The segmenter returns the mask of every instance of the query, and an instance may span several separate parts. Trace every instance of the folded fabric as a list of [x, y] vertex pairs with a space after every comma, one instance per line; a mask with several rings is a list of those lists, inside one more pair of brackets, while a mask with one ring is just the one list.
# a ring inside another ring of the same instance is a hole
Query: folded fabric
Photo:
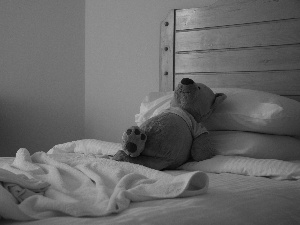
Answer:
[[27, 198], [34, 195], [44, 195], [49, 186], [49, 183], [41, 181], [36, 179], [30, 178], [22, 174], [15, 174], [7, 170], [0, 168], [0, 180], [2, 184], [2, 185], [14, 198], [13, 197], [14, 202], [18, 204], [25, 200]]
[[234, 156], [223, 156], [219, 155], [210, 159], [199, 162], [190, 162], [183, 165], [179, 168], [188, 171], [201, 171], [209, 173], [231, 173], [250, 176], [269, 177], [278, 180], [300, 180], [300, 162], [289, 162], [280, 160], [268, 159], [255, 159], [246, 157]]
[[105, 141], [93, 139], [82, 139], [84, 140], [79, 140], [65, 143], [56, 145], [46, 153], [50, 154], [71, 153], [97, 154], [99, 158], [99, 156], [102, 155], [105, 157], [105, 155], [114, 155], [118, 150], [122, 149], [122, 144], [120, 143], [107, 142]]
[[3, 183], [3, 187], [11, 193], [14, 197], [16, 201], [16, 203], [20, 203], [26, 199], [27, 198], [34, 195], [44, 195], [46, 188], [41, 189], [32, 191], [32, 190], [24, 188], [23, 187], [13, 183]]
[[7, 170], [0, 168], [0, 181], [4, 183], [12, 183], [31, 190], [35, 192], [42, 192], [46, 190], [49, 186], [50, 184], [41, 180], [36, 179], [32, 178], [28, 178], [28, 177], [22, 174], [15, 174]]
[[25, 148], [21, 148], [17, 151], [16, 156], [12, 164], [12, 166], [23, 171], [29, 172], [33, 174], [42, 174], [45, 172], [37, 165], [32, 164], [31, 157], [29, 151]]
[[0, 183], [0, 220], [1, 218], [1, 217], [6, 218], [14, 218], [14, 220], [26, 221], [27, 220], [32, 220], [33, 218], [29, 216], [22, 212], [22, 210], [20, 209], [18, 204], [16, 204], [16, 199], [1, 185], [1, 181]]
[[[120, 162], [87, 154], [73, 153], [47, 154], [43, 152], [36, 152], [31, 157], [31, 162], [27, 161], [28, 163], [41, 168], [45, 173], [36, 174], [32, 173], [35, 178], [51, 184], [44, 196], [38, 195], [31, 196], [27, 198], [18, 205], [18, 211], [14, 212], [6, 209], [6, 213], [0, 208], [0, 216], [7, 218], [13, 219], [22, 218], [22, 214], [30, 218], [39, 219], [63, 215], [63, 214], [77, 217], [82, 216], [102, 216], [120, 212], [128, 208], [131, 201], [144, 201], [156, 199], [185, 197], [203, 194], [207, 192], [208, 186], [208, 176], [202, 172], [184, 172], [175, 175], [155, 170], [139, 165], [124, 162]], [[7, 204], [5, 199], [0, 199], [0, 205]], [[19, 172], [25, 172], [19, 166]], [[25, 160], [25, 156], [21, 159]], [[6, 167], [13, 169], [13, 167]]]
[[[278, 135], [273, 135], [257, 133], [237, 131], [210, 131], [210, 140], [213, 146], [216, 155], [234, 156], [242, 156], [260, 159], [275, 159], [289, 161], [296, 160], [300, 160], [300, 140], [296, 138], [288, 136]], [[197, 138], [196, 140], [193, 142], [197, 142]]]
[[144, 122], [150, 118], [151, 118], [161, 113], [165, 110], [169, 108], [170, 108], [170, 103], [173, 97], [174, 93], [175, 92], [172, 91], [168, 92], [151, 92], [145, 97], [140, 106], [140, 113], [135, 115], [135, 121], [138, 126], [139, 126]]

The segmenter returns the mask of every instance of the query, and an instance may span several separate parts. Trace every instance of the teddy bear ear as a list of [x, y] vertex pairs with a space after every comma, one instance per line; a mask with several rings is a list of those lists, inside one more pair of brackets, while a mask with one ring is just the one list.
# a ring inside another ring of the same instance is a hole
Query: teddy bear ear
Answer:
[[215, 100], [211, 107], [212, 111], [213, 110], [219, 106], [227, 97], [224, 93], [216, 93], [215, 96]]
[[210, 117], [210, 116], [213, 112], [227, 97], [224, 93], [217, 93], [215, 94], [215, 98], [214, 102], [211, 107], [208, 113], [201, 118], [202, 121], [204, 121]]

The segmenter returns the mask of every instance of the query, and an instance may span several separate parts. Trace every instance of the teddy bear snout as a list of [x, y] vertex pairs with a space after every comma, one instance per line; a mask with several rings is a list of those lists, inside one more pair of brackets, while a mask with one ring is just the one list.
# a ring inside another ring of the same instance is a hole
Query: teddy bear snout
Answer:
[[194, 81], [192, 79], [188, 78], [184, 78], [181, 80], [181, 84], [186, 85], [194, 84]]

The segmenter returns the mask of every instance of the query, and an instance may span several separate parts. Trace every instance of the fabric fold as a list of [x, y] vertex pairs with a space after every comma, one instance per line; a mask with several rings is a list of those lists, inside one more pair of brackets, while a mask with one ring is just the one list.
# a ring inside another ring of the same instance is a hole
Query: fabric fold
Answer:
[[245, 157], [237, 156], [226, 156], [218, 155], [214, 157], [200, 162], [188, 162], [179, 168], [188, 171], [202, 171], [208, 173], [230, 173], [244, 175], [249, 176], [266, 177], [278, 180], [300, 180], [300, 162], [290, 162], [281, 160], [269, 159], [257, 159]]
[[[35, 180], [41, 181], [45, 184], [52, 184], [48, 188], [44, 196], [40, 195], [35, 195], [27, 197], [28, 192], [23, 193], [27, 198], [18, 205], [16, 204], [20, 212], [29, 218], [40, 219], [46, 218], [54, 216], [67, 215], [76, 217], [87, 216], [103, 216], [120, 212], [128, 208], [131, 202], [137, 202], [160, 199], [186, 197], [204, 194], [207, 192], [208, 184], [208, 177], [205, 173], [197, 171], [175, 174], [154, 170], [140, 165], [123, 162], [119, 162], [105, 158], [78, 153], [47, 154], [44, 152], [36, 152], [29, 159], [25, 157], [20, 157], [17, 166], [20, 173], [31, 174]], [[0, 215], [7, 218], [14, 219], [19, 215], [8, 214], [2, 215], [0, 209]], [[6, 168], [17, 170], [14, 166]], [[1, 205], [5, 204], [4, 200], [0, 200]], [[26, 171], [22, 171], [26, 163]], [[13, 187], [18, 191], [17, 187]]]

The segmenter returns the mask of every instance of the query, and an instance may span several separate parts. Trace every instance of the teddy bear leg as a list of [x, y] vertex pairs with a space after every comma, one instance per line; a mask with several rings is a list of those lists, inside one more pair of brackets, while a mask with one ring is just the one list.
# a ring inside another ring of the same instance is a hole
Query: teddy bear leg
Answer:
[[136, 157], [140, 155], [140, 153], [144, 150], [146, 139], [147, 141], [147, 135], [137, 126], [132, 126], [125, 132], [123, 133], [122, 140], [123, 141], [122, 146], [123, 151], [129, 156], [134, 157]]
[[158, 170], [169, 169], [168, 166], [172, 163], [167, 161], [169, 160], [164, 159], [141, 155], [137, 157], [131, 157], [126, 154], [123, 150], [119, 150], [113, 157], [112, 159], [118, 161], [128, 162], [145, 166], [149, 168], [155, 169]]

